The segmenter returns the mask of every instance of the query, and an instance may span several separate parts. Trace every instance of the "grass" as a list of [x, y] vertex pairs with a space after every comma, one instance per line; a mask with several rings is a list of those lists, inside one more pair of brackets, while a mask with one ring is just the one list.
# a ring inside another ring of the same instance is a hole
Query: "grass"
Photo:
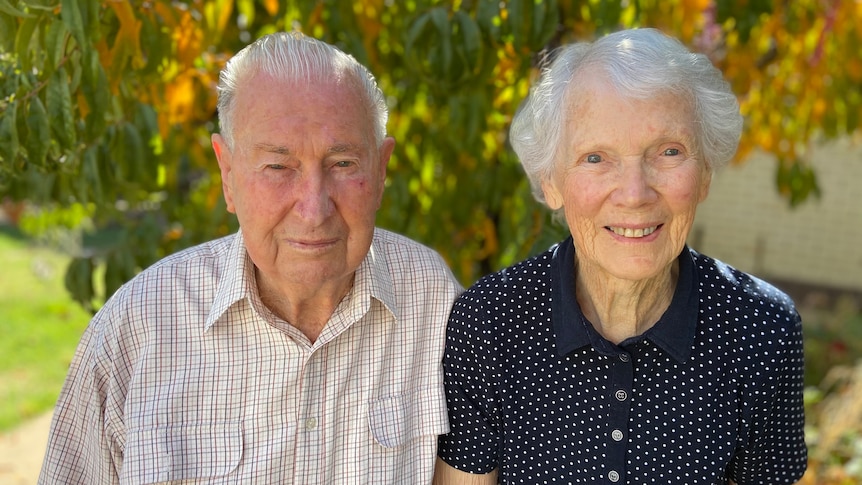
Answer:
[[37, 247], [12, 228], [0, 225], [0, 312], [0, 402], [0, 433], [9, 430], [24, 421], [51, 409], [55, 403], [79, 339], [91, 316], [71, 299], [64, 287], [63, 277], [68, 259], [47, 248]]

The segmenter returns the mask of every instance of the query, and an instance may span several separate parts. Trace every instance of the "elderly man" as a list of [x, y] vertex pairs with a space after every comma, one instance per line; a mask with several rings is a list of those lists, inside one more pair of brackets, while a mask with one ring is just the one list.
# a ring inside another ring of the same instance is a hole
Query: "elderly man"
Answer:
[[396, 142], [384, 134], [388, 112], [382, 94], [371, 74], [350, 56], [325, 43], [292, 32], [268, 35], [239, 52], [222, 71], [219, 86], [220, 134], [213, 135], [212, 144], [219, 163], [228, 210], [238, 216], [239, 233], [180, 252], [155, 264], [121, 288], [94, 318], [83, 337], [58, 403], [40, 483], [135, 484], [180, 481], [207, 483], [430, 483], [438, 435], [448, 430], [441, 364], [446, 318], [460, 287], [438, 254], [403, 237], [373, 227], [382, 196], [387, 163]]

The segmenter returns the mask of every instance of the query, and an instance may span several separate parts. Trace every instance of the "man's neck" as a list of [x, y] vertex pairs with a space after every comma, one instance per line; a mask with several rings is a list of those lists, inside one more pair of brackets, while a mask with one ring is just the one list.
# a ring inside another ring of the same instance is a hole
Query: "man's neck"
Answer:
[[271, 312], [301, 332], [313, 343], [315, 342], [342, 300], [349, 292], [353, 285], [353, 275], [347, 280], [312, 288], [304, 285], [293, 285], [287, 284], [276, 287], [271, 281], [261, 277], [260, 272], [256, 271], [257, 286], [261, 301]]

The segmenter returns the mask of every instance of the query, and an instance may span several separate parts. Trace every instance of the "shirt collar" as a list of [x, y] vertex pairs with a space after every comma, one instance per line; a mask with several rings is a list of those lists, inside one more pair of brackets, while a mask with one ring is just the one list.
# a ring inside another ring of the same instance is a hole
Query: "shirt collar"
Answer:
[[247, 252], [241, 230], [236, 233], [226, 257], [222, 273], [219, 277], [213, 302], [204, 325], [204, 332], [208, 331], [222, 316], [226, 311], [236, 303], [247, 298], [256, 286], [254, 275], [254, 266]]
[[[570, 237], [552, 249], [551, 272], [553, 279], [552, 321], [558, 353], [561, 357], [586, 345], [593, 345], [599, 353], [611, 354], [620, 353], [612, 344], [600, 336], [585, 318], [574, 295], [575, 291], [574, 261], [575, 251], [572, 238]], [[649, 340], [666, 352], [679, 363], [685, 362], [690, 355], [694, 341], [698, 309], [698, 296], [696, 286], [696, 269], [692, 259], [691, 251], [686, 246], [679, 257], [679, 276], [676, 288], [670, 305], [657, 323], [641, 336], [634, 337], [621, 343], [622, 347], [645, 338]]]
[[396, 303], [395, 292], [395, 288], [385, 256], [384, 243], [377, 237], [375, 229], [375, 236], [368, 254], [364, 260], [358, 271], [359, 275], [369, 278], [370, 295], [381, 302], [398, 321], [400, 317]]
[[[222, 275], [219, 279], [213, 303], [204, 325], [204, 332], [208, 331], [234, 304], [247, 298], [257, 291], [254, 275], [254, 266], [247, 252], [241, 229], [236, 234], [229, 251]], [[354, 286], [350, 293], [350, 298], [360, 298], [365, 294], [380, 301], [393, 315], [397, 321], [399, 317], [397, 310], [394, 285], [385, 260], [382, 244], [375, 235], [369, 251], [356, 272]], [[361, 305], [365, 312], [369, 306]]]

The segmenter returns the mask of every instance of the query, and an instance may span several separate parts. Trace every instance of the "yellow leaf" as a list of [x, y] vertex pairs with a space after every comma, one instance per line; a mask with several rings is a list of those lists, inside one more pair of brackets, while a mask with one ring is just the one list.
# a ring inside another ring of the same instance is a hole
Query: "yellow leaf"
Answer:
[[263, 0], [263, 6], [264, 8], [270, 16], [274, 16], [278, 13], [279, 5], [279, 0]]

